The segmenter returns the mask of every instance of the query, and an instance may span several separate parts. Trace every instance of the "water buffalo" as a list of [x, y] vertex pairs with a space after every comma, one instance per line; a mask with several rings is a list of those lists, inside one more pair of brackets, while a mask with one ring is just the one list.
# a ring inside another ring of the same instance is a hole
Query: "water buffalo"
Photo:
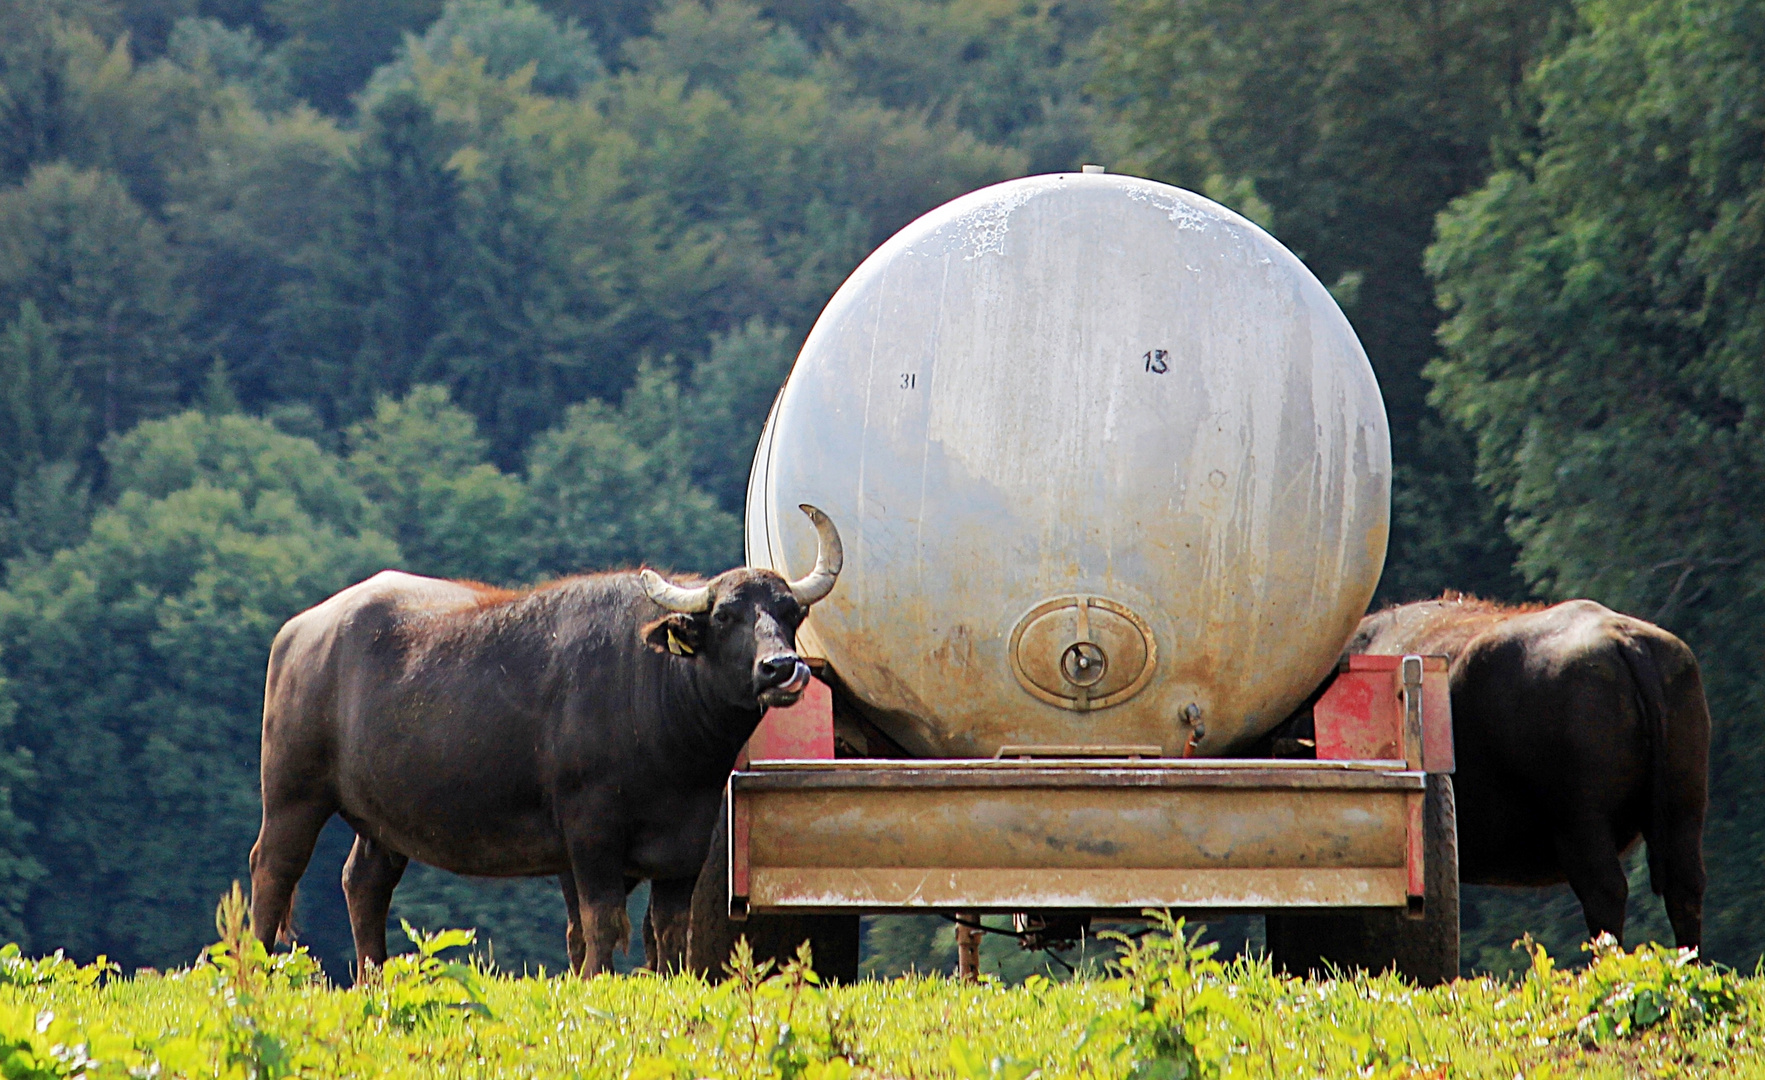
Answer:
[[1365, 617], [1347, 651], [1376, 654], [1443, 654], [1449, 657], [1461, 879], [1468, 883], [1531, 886], [1569, 882], [1581, 903], [1590, 933], [1622, 937], [1628, 888], [1619, 855], [1646, 838], [1652, 889], [1661, 894], [1679, 946], [1699, 945], [1705, 877], [1701, 844], [1706, 806], [1710, 723], [1697, 660], [1683, 641], [1658, 627], [1582, 599], [1545, 607], [1509, 607], [1449, 594], [1444, 599], [1400, 605]]
[[794, 704], [811, 676], [795, 647], [795, 634], [808, 609], [832, 590], [843, 561], [838, 531], [819, 510], [804, 506], [820, 537], [814, 570], [794, 583], [769, 570], [733, 569], [702, 583], [674, 585], [648, 569], [568, 578], [524, 593], [385, 571], [292, 618], [276, 635], [269, 662], [262, 736], [263, 826], [251, 853], [253, 919], [267, 947], [286, 929], [294, 890], [326, 820], [338, 813], [357, 833], [342, 876], [360, 971], [386, 959], [385, 924], [393, 892], [410, 858], [457, 873], [494, 877], [558, 875], [565, 895], [571, 963], [583, 975], [606, 971], [629, 931], [623, 911], [628, 879], [652, 881], [651, 922], [658, 966], [681, 963], [691, 899], [733, 761], [768, 707]]

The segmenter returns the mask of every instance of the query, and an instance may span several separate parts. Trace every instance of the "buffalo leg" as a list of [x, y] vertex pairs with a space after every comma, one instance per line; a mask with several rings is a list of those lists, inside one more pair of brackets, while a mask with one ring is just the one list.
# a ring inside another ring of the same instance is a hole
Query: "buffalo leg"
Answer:
[[357, 979], [367, 978], [370, 967], [382, 966], [387, 959], [386, 926], [392, 895], [408, 864], [407, 857], [392, 851], [358, 833], [343, 870], [342, 880], [357, 957]]
[[[578, 895], [572, 873], [565, 871], [559, 878], [566, 906], [566, 940], [571, 972], [577, 972], [581, 970], [586, 954]], [[649, 923], [646, 916], [645, 927], [645, 947], [653, 955], [654, 947], [650, 937]], [[640, 883], [640, 879], [627, 878], [624, 884], [628, 900], [631, 891]]]
[[256, 934], [266, 948], [272, 948], [279, 937], [291, 937], [291, 917], [295, 890], [311, 856], [320, 833], [334, 810], [330, 805], [314, 801], [296, 802], [266, 798], [260, 834], [249, 855], [252, 887], [251, 915]]
[[1609, 933], [1621, 942], [1625, 923], [1628, 885], [1611, 829], [1602, 823], [1580, 822], [1559, 832], [1556, 838], [1557, 854], [1566, 877], [1582, 906], [1590, 936], [1596, 938], [1602, 933]]
[[614, 954], [628, 943], [630, 927], [625, 905], [624, 873], [618, 862], [584, 844], [572, 845], [571, 866], [577, 900], [576, 911], [584, 948], [583, 962], [577, 968], [577, 974], [588, 977], [612, 971]]
[[1679, 827], [1671, 829], [1663, 845], [1666, 849], [1663, 860], [1667, 878], [1662, 894], [1667, 914], [1674, 931], [1676, 945], [1682, 948], [1701, 946], [1702, 909], [1706, 883], [1706, 874], [1702, 853], [1702, 821], [1700, 815], [1694, 822], [1676, 823]]
[[584, 978], [613, 971], [614, 954], [627, 943], [630, 932], [630, 925], [622, 898], [615, 893], [611, 895], [585, 894], [580, 896], [578, 907], [584, 947], [584, 960], [577, 970]]
[[675, 973], [685, 970], [689, 928], [691, 920], [693, 893], [697, 878], [652, 881], [648, 918], [646, 922], [653, 932], [654, 943], [650, 959], [652, 968], [659, 973]]
[[566, 932], [566, 941], [571, 973], [581, 972], [586, 956], [586, 947], [584, 939], [578, 897], [573, 875], [569, 870], [558, 875], [565, 902], [567, 923]]

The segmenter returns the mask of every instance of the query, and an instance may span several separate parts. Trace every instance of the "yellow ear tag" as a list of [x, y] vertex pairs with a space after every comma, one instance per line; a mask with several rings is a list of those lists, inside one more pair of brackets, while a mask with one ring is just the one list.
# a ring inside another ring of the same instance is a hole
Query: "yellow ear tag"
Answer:
[[673, 654], [679, 656], [692, 656], [694, 651], [678, 639], [672, 627], [668, 627], [666, 631], [669, 651]]

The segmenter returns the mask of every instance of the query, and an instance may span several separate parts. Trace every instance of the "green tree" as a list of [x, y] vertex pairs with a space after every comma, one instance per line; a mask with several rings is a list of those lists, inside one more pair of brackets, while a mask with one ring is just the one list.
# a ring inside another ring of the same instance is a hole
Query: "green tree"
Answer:
[[226, 114], [207, 130], [209, 151], [198, 166], [179, 173], [165, 212], [183, 272], [179, 282], [193, 309], [186, 326], [193, 356], [222, 358], [245, 407], [260, 411], [282, 402], [304, 402], [329, 413], [329, 384], [320, 378], [321, 342], [340, 338], [336, 326], [345, 320], [344, 299], [316, 294], [313, 269], [326, 259], [349, 208], [348, 167], [353, 139], [330, 120], [303, 109], [271, 116], [243, 107]]
[[33, 885], [44, 877], [44, 869], [32, 853], [33, 827], [17, 814], [16, 795], [36, 780], [29, 751], [11, 745], [16, 737], [17, 705], [8, 683], [0, 679], [0, 737], [11, 747], [0, 754], [0, 936], [26, 950], [36, 950], [40, 946], [31, 936], [26, 915], [26, 909]]
[[218, 19], [185, 17], [172, 24], [167, 43], [167, 57], [179, 67], [246, 90], [252, 103], [265, 110], [282, 110], [294, 104], [292, 76], [282, 56], [268, 52], [250, 26], [231, 28]]
[[854, 91], [894, 108], [926, 111], [951, 120], [984, 141], [1025, 151], [1030, 172], [1073, 171], [1083, 162], [1100, 160], [1110, 136], [1109, 123], [1086, 89], [1095, 74], [1093, 40], [1111, 10], [1106, 0], [1025, 3], [1013, 0], [853, 0], [828, 33], [825, 56]]
[[172, 180], [183, 170], [197, 166], [205, 153], [205, 129], [243, 102], [245, 97], [211, 71], [194, 71], [165, 59], [143, 64], [135, 62], [126, 36], [107, 37], [89, 23], [55, 21], [46, 32], [53, 48], [40, 54], [45, 93], [32, 100], [32, 122], [46, 137], [25, 143], [34, 149], [18, 163], [24, 168], [60, 160], [82, 168], [106, 170], [121, 178], [136, 201], [155, 213], [163, 207]]
[[66, 93], [67, 48], [59, 32], [74, 9], [72, 5], [57, 5], [39, 0], [0, 0], [0, 181], [14, 183], [26, 175], [34, 162], [47, 160], [59, 149], [65, 125], [62, 106]]
[[94, 441], [129, 428], [139, 419], [168, 409], [177, 398], [186, 303], [172, 285], [177, 259], [161, 227], [144, 212], [114, 175], [51, 164], [35, 168], [24, 185], [0, 192], [0, 310], [16, 310], [28, 299], [40, 311], [63, 361], [72, 369], [79, 398], [90, 411]]
[[636, 189], [630, 166], [632, 146], [590, 100], [559, 100], [534, 92], [529, 68], [501, 80], [489, 74], [482, 58], [457, 56], [440, 67], [414, 57], [417, 88], [402, 90], [429, 111], [454, 191], [446, 278], [441, 284], [441, 315], [416, 357], [416, 379], [445, 382], [457, 402], [478, 417], [498, 462], [512, 468], [535, 433], [559, 421], [567, 404], [591, 395], [615, 400], [634, 373], [625, 351], [643, 346], [658, 325], [689, 319], [698, 295], [711, 290], [697, 269], [705, 255], [690, 244], [674, 244], [654, 211], [656, 199]]
[[420, 36], [408, 36], [398, 58], [375, 72], [368, 92], [372, 94], [414, 81], [413, 57], [420, 52], [431, 64], [446, 64], [457, 51], [484, 59], [487, 75], [504, 79], [532, 64], [531, 87], [542, 95], [571, 96], [606, 72], [594, 42], [572, 19], [560, 22], [530, 0], [449, 0], [441, 14]]
[[470, 414], [450, 403], [444, 387], [420, 385], [402, 400], [382, 398], [373, 417], [350, 428], [348, 472], [375, 506], [414, 573], [509, 583], [529, 577], [528, 552], [533, 527], [525, 488], [520, 478], [504, 474], [486, 461], [487, 446]]
[[[776, 325], [804, 327], [839, 281], [876, 242], [936, 202], [1021, 169], [1022, 156], [981, 143], [956, 127], [845, 98], [818, 80], [802, 43], [734, 0], [709, 8], [684, 0], [657, 14], [655, 35], [627, 43], [628, 69], [562, 98], [538, 92], [533, 83], [543, 51], [505, 77], [469, 50], [471, 34], [456, 35], [443, 63], [417, 44], [406, 54], [409, 72], [378, 83], [363, 100], [362, 134], [344, 174], [344, 212], [318, 218], [322, 237], [281, 296], [275, 325], [290, 332], [275, 348], [287, 379], [317, 388], [314, 403], [334, 424], [364, 417], [381, 394], [401, 395], [418, 382], [436, 382], [479, 421], [496, 464], [512, 470], [537, 432], [558, 423], [568, 405], [588, 397], [617, 401], [631, 383], [640, 355], [703, 358], [711, 338], [758, 316]], [[507, 66], [523, 54], [516, 49], [495, 62]]]
[[24, 908], [31, 941], [63, 946], [82, 958], [105, 951], [126, 965], [185, 963], [213, 936], [208, 909], [228, 881], [242, 877], [259, 815], [255, 786], [263, 675], [271, 639], [282, 621], [337, 589], [398, 560], [392, 542], [362, 527], [374, 514], [361, 494], [317, 447], [244, 417], [187, 414], [143, 425], [105, 448], [118, 498], [96, 516], [88, 538], [46, 560], [15, 565], [0, 600], [0, 646], [20, 711], [11, 739], [31, 753], [37, 779], [15, 793], [20, 816], [35, 830], [28, 851], [45, 869]]
[[8, 556], [28, 551], [47, 554], [76, 540], [86, 524], [87, 488], [81, 465], [89, 448], [86, 412], [75, 390], [72, 370], [61, 362], [52, 334], [32, 301], [25, 300], [16, 319], [0, 333], [0, 499], [6, 506], [0, 517], [8, 532], [0, 547]]
[[354, 172], [359, 194], [351, 249], [337, 252], [344, 264], [341, 285], [354, 299], [361, 334], [342, 389], [351, 414], [361, 412], [382, 392], [403, 392], [420, 374], [427, 347], [444, 322], [444, 303], [456, 270], [458, 175], [449, 166], [452, 148], [427, 105], [412, 91], [402, 89], [376, 101], [366, 118], [367, 128]]
[[1539, 100], [1537, 132], [1483, 187], [1444, 213], [1429, 261], [1450, 317], [1441, 334], [1447, 355], [1428, 370], [1441, 408], [1475, 434], [1479, 476], [1497, 498], [1521, 551], [1520, 569], [1539, 592], [1553, 597], [1588, 596], [1670, 627], [1700, 652], [1715, 720], [1706, 941], [1708, 955], [1751, 966], [1765, 923], [1756, 900], [1765, 858], [1765, 833], [1751, 809], [1765, 796], [1765, 662], [1759, 653], [1765, 558], [1765, 431], [1765, 368], [1760, 359], [1765, 333], [1765, 139], [1765, 29], [1755, 5], [1738, 0], [1599, 0], [1581, 5], [1584, 28], [1534, 74], [1531, 85]]
[[1428, 409], [1422, 369], [1435, 352], [1434, 332], [1440, 320], [1422, 263], [1437, 211], [1481, 181], [1491, 169], [1491, 143], [1525, 121], [1521, 82], [1566, 14], [1567, 4], [1485, 0], [1454, 4], [1363, 4], [1347, 0], [1224, 2], [1216, 0], [1126, 0], [1107, 33], [1103, 85], [1124, 107], [1139, 163], [1155, 175], [1242, 206], [1251, 193], [1273, 213], [1263, 222], [1310, 266], [1341, 300], [1378, 373], [1392, 427], [1396, 474], [1392, 544], [1381, 595], [1395, 599], [1430, 594], [1447, 586], [1505, 595], [1518, 589], [1509, 569], [1513, 553], [1486, 498], [1472, 485], [1464, 439]]
[[283, 40], [279, 53], [294, 75], [297, 90], [309, 102], [334, 116], [348, 113], [353, 97], [366, 85], [375, 68], [393, 58], [405, 34], [420, 32], [441, 12], [443, 0], [264, 0], [262, 11]]
[[721, 509], [710, 495], [693, 485], [681, 418], [682, 398], [670, 368], [647, 362], [618, 410], [594, 400], [570, 408], [562, 425], [537, 439], [530, 454], [529, 483], [538, 521], [533, 533], [537, 566], [555, 573], [649, 564], [714, 573], [741, 562], [740, 519]]
[[647, 33], [655, 4], [654, 0], [543, 0], [542, 6], [560, 18], [572, 20], [585, 27], [599, 47], [604, 60], [610, 63], [617, 60], [624, 42]]
[[639, 353], [699, 355], [711, 333], [729, 331], [757, 315], [777, 325], [806, 329], [832, 292], [864, 255], [913, 218], [960, 193], [1022, 173], [1027, 163], [1023, 153], [984, 142], [955, 124], [848, 95], [819, 76], [802, 40], [739, 0], [676, 0], [656, 13], [651, 35], [626, 46], [632, 68], [607, 83], [605, 110], [610, 120], [637, 144], [633, 170], [639, 190], [654, 194], [658, 221], [671, 249], [695, 252], [693, 292], [660, 309], [687, 315], [634, 343]]
[[757, 444], [773, 403], [790, 370], [799, 342], [789, 332], [756, 319], [729, 333], [715, 336], [709, 354], [694, 367], [682, 421], [690, 445], [694, 482], [716, 498], [719, 507], [739, 517], [744, 513], [748, 480]]
[[62, 363], [52, 334], [33, 301], [26, 299], [20, 307], [18, 316], [0, 332], [0, 492], [11, 491], [39, 466], [49, 462], [78, 460], [87, 448], [86, 416], [75, 390], [71, 369]]

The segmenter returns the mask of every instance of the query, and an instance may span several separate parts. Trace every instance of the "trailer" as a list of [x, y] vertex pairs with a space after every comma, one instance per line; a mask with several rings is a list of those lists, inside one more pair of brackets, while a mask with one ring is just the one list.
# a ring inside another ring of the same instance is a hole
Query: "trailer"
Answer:
[[1293, 971], [1334, 964], [1397, 969], [1429, 983], [1458, 974], [1458, 911], [1451, 716], [1441, 657], [1341, 655], [1378, 581], [1389, 523], [1390, 455], [1383, 405], [1363, 350], [1333, 298], [1299, 260], [1254, 224], [1201, 196], [1142, 179], [1090, 172], [1021, 179], [969, 194], [915, 221], [868, 258], [827, 305], [775, 404], [756, 456], [746, 515], [749, 564], [800, 573], [813, 550], [789, 516], [802, 501], [824, 508], [848, 540], [841, 583], [798, 633], [818, 680], [797, 706], [767, 714], [729, 780], [724, 823], [695, 907], [695, 961], [709, 966], [734, 932], [781, 943], [807, 933], [830, 968], [856, 968], [856, 916], [882, 913], [1011, 914], [1026, 928], [1073, 916], [1137, 917], [1147, 909], [1267, 914], [1270, 953]]

